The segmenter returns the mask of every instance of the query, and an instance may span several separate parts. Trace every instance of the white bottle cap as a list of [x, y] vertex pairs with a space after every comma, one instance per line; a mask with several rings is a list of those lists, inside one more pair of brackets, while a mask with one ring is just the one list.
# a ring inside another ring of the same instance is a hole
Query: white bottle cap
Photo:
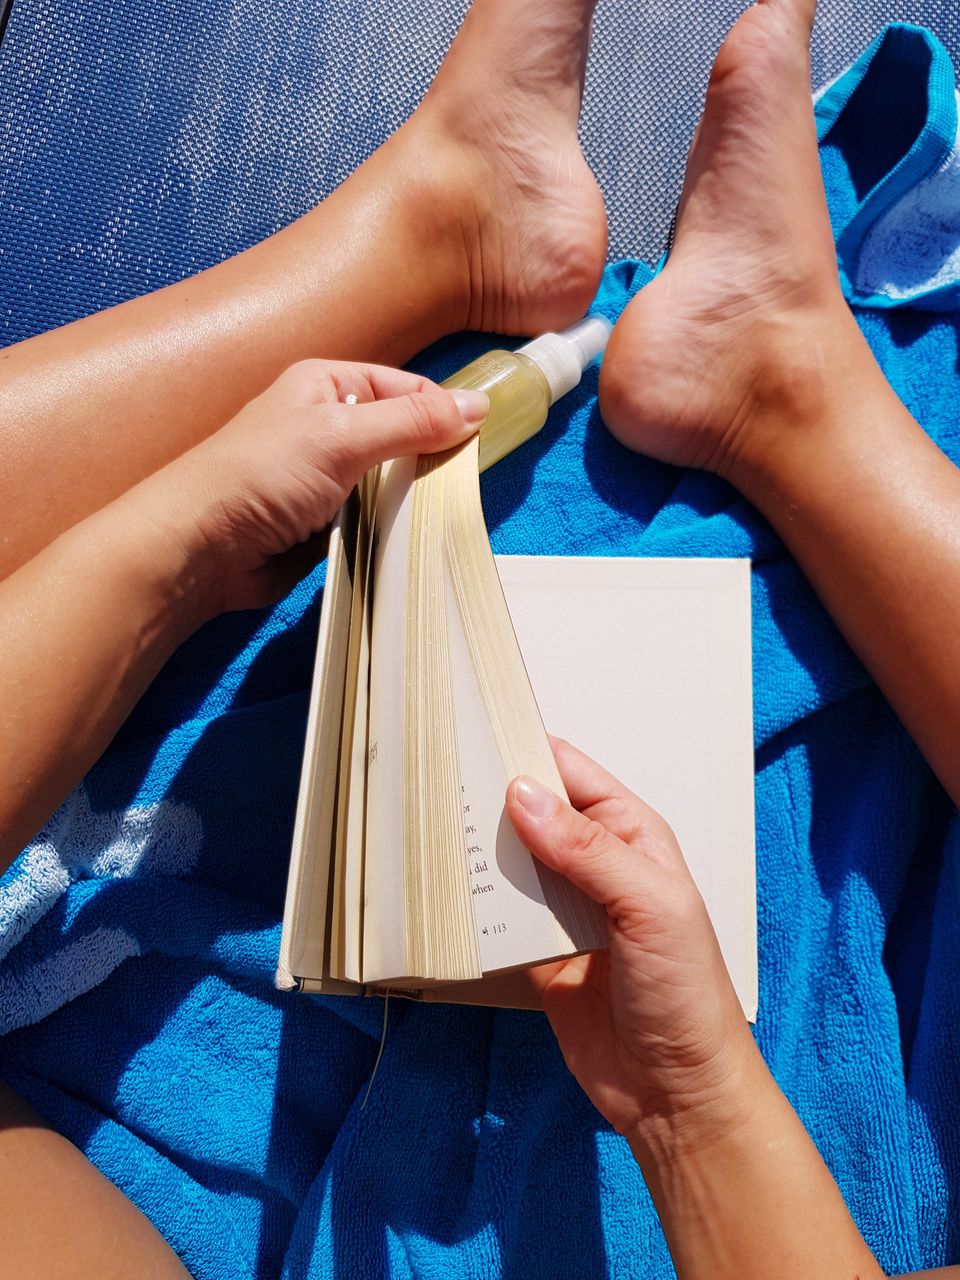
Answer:
[[603, 316], [588, 316], [573, 327], [561, 333], [544, 334], [518, 349], [518, 353], [534, 361], [544, 374], [550, 388], [552, 404], [576, 387], [581, 382], [582, 372], [603, 353], [612, 330], [612, 324]]

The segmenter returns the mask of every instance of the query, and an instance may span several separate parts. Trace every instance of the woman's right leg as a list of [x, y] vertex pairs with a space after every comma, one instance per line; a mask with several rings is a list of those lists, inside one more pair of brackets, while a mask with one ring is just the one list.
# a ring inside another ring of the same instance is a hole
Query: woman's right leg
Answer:
[[577, 125], [594, 0], [475, 0], [423, 104], [403, 127], [318, 208], [264, 243], [189, 280], [0, 351], [0, 473], [3, 477], [4, 536], [0, 541], [0, 578], [12, 571], [58, 534], [215, 430], [296, 359], [317, 356], [402, 363], [432, 341], [464, 327], [526, 334], [572, 322], [587, 309], [600, 278], [607, 245], [602, 199], [577, 144]]
[[736, 485], [771, 522], [955, 801], [960, 802], [960, 679], [955, 640], [960, 628], [960, 472], [913, 419], [884, 378], [842, 296], [819, 161], [810, 87], [809, 42], [815, 0], [761, 0], [742, 16], [717, 57], [697, 139], [691, 151], [675, 243], [665, 270], [629, 304], [611, 339], [601, 372], [600, 399], [606, 422], [623, 443], [672, 463], [712, 468]]

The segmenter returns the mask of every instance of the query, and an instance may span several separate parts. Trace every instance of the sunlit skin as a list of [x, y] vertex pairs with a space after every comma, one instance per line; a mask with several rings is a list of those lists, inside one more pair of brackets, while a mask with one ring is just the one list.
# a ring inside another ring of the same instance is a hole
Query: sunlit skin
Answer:
[[[323, 205], [271, 240], [199, 277], [0, 353], [0, 447], [7, 499], [0, 588], [0, 828], [9, 860], [106, 747], [137, 697], [176, 646], [216, 612], [275, 600], [318, 555], [317, 539], [350, 485], [378, 458], [442, 448], [473, 432], [488, 408], [369, 361], [400, 362], [435, 338], [465, 326], [527, 333], [572, 322], [587, 308], [600, 278], [606, 241], [602, 200], [577, 148], [576, 127], [593, 4], [583, 0], [476, 0], [425, 102], [409, 123]], [[819, 174], [809, 95], [810, 0], [767, 0], [742, 18], [720, 54], [691, 161], [675, 249], [665, 272], [632, 303], [613, 337], [600, 384], [608, 424], [631, 448], [726, 475], [772, 519], [955, 796], [960, 779], [948, 742], [958, 700], [938, 637], [956, 634], [957, 559], [949, 526], [956, 475], [888, 389], [840, 299]], [[665, 821], [573, 746], [554, 744], [572, 806], [520, 779], [509, 788], [506, 807], [526, 846], [607, 908], [610, 950], [531, 973], [571, 1071], [636, 1156], [656, 1202], [680, 1280], [873, 1279], [882, 1275], [809, 1138], [766, 1069], [739, 1008], [707, 915]], [[0, 1254], [12, 1275], [166, 1279], [187, 1274], [149, 1222], [69, 1144], [0, 1085]], [[913, 665], [909, 682], [897, 666], [907, 652]]]
[[577, 124], [594, 0], [477, 0], [424, 101], [408, 122], [320, 206], [269, 240], [191, 279], [0, 351], [0, 469], [4, 477], [4, 537], [0, 542], [0, 577], [10, 572], [63, 531], [220, 427], [294, 361], [315, 357], [401, 364], [436, 339], [467, 328], [527, 335], [570, 324], [584, 314], [597, 289], [606, 254], [606, 219], [602, 198], [577, 143]]
[[[1, 804], [7, 859], [108, 743], [139, 693], [172, 650], [216, 607], [263, 602], [292, 581], [317, 547], [298, 550], [292, 542], [329, 518], [337, 490], [364, 459], [412, 448], [434, 448], [472, 423], [430, 397], [434, 411], [410, 410], [421, 390], [390, 372], [333, 374], [339, 390], [383, 401], [372, 451], [361, 455], [339, 416], [316, 402], [317, 369], [298, 370], [261, 395], [294, 362], [314, 358], [399, 364], [442, 335], [469, 327], [528, 334], [571, 323], [586, 311], [598, 285], [606, 252], [606, 218], [598, 189], [579, 151], [576, 131], [593, 0], [476, 0], [424, 103], [411, 120], [321, 206], [267, 242], [191, 280], [0, 352], [0, 466], [4, 475], [4, 536], [1, 548], [0, 627], [8, 644], [0, 658], [6, 768]], [[75, 1148], [0, 1084], [0, 1254], [13, 1274], [34, 1277], [165, 1280], [187, 1274], [153, 1227]], [[340, 443], [327, 457], [337, 477], [318, 465], [311, 499], [304, 494], [302, 464], [312, 438], [325, 430]], [[178, 526], [177, 513], [196, 500], [206, 485], [207, 549]], [[222, 592], [225, 565], [235, 594]], [[262, 398], [220, 431], [253, 397]]]
[[629, 305], [611, 340], [601, 372], [601, 409], [612, 432], [630, 447], [672, 463], [713, 469], [741, 489], [774, 526], [956, 802], [960, 800], [960, 673], [954, 639], [960, 632], [960, 472], [914, 421], [886, 381], [842, 298], [819, 164], [810, 89], [809, 36], [814, 0], [768, 0], [742, 16], [717, 57], [702, 122], [691, 152], [673, 251], [664, 272]]

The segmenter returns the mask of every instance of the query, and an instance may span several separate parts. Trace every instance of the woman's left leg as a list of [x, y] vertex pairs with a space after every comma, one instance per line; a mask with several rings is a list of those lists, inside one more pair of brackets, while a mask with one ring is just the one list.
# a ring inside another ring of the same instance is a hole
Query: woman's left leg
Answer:
[[573, 322], [590, 305], [607, 250], [602, 196], [578, 148], [577, 125], [594, 0], [475, 0], [426, 98], [411, 119], [326, 201], [291, 226], [253, 248], [191, 279], [0, 351], [0, 457], [4, 526], [0, 546], [1, 579], [66, 529], [214, 431], [294, 361], [315, 356], [399, 364], [443, 335], [465, 328], [525, 334]]

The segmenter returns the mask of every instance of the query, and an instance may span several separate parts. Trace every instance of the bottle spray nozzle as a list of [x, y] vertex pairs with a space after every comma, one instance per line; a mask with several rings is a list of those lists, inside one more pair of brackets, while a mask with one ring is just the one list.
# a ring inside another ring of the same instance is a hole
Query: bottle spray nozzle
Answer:
[[603, 354], [613, 329], [611, 322], [604, 317], [595, 315], [587, 317], [560, 335], [580, 352], [581, 368], [585, 369]]
[[552, 404], [578, 385], [584, 370], [603, 353], [613, 327], [605, 317], [593, 315], [587, 317], [563, 332], [544, 334], [518, 349], [518, 353], [534, 361], [548, 380]]

